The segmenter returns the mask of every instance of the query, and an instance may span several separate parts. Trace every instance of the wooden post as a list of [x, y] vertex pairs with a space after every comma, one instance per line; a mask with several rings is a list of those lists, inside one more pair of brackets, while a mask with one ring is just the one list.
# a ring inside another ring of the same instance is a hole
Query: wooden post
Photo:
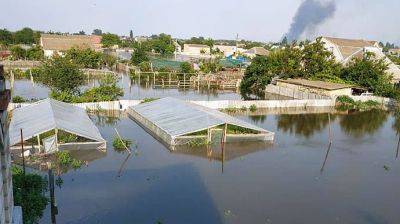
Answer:
[[55, 141], [56, 145], [56, 151], [58, 151], [58, 130], [56, 127], [55, 132], [55, 140], [56, 142]]
[[37, 141], [39, 150], [40, 153], [41, 149], [40, 136], [38, 133], [37, 137]]
[[54, 175], [52, 170], [51, 167], [48, 171], [48, 173], [49, 179], [48, 177], [49, 183], [50, 198], [51, 206], [51, 222], [52, 224], [56, 224], [56, 216], [58, 213], [56, 204], [55, 199], [54, 182]]
[[332, 141], [332, 135], [331, 126], [330, 113], [328, 113], [328, 117], [329, 127], [329, 142], [331, 145]]
[[23, 167], [23, 173], [25, 177], [25, 165], [24, 150], [24, 145], [23, 134], [22, 127], [20, 130], [21, 144], [22, 159]]
[[171, 87], [171, 73], [168, 73], [169, 79], [169, 87]]
[[153, 88], [155, 85], [155, 72], [153, 72]]
[[211, 131], [209, 127], [207, 130], [207, 143], [210, 144], [211, 142]]
[[183, 74], [184, 80], [183, 85], [185, 90], [186, 84], [186, 74], [185, 73]]

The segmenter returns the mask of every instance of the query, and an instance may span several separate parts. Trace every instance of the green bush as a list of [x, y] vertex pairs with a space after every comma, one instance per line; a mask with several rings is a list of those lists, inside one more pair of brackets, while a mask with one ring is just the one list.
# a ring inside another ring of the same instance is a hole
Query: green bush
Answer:
[[12, 102], [15, 103], [23, 103], [27, 101], [22, 97], [17, 95], [18, 96], [14, 96], [12, 99]]
[[249, 109], [251, 112], [255, 112], [257, 110], [257, 106], [254, 104], [252, 104], [249, 108]]
[[114, 137], [113, 142], [113, 148], [118, 151], [126, 150], [126, 146], [129, 150], [132, 144], [132, 141], [127, 139], [121, 139], [118, 137]]
[[355, 102], [351, 97], [344, 95], [340, 96], [339, 95], [336, 99], [337, 104], [338, 103], [345, 104], [354, 104]]
[[28, 173], [25, 175], [23, 174], [22, 169], [15, 166], [12, 167], [13, 188], [14, 204], [22, 207], [23, 215], [23, 222], [31, 224], [32, 223], [38, 223], [39, 219], [43, 216], [43, 212], [46, 207], [49, 200], [45, 195], [45, 193], [47, 190], [47, 182], [45, 178], [37, 174], [32, 174]]

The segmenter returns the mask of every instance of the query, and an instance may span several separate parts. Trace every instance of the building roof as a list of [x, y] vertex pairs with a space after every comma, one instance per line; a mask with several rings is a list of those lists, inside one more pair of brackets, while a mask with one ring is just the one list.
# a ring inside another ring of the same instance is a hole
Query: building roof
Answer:
[[265, 133], [269, 133], [270, 132], [264, 129], [240, 120], [219, 111], [185, 101], [169, 97], [168, 97], [151, 102], [137, 105], [129, 108], [145, 118], [172, 137], [180, 136], [204, 130], [224, 124], [229, 124]]
[[359, 39], [346, 39], [342, 38], [322, 37], [338, 47], [339, 50], [345, 60], [350, 57], [355, 57], [359, 58], [363, 56], [363, 49], [366, 47], [376, 47], [377, 42], [375, 41], [371, 41]]
[[93, 123], [83, 108], [77, 107], [70, 104], [61, 102], [49, 98], [37, 102], [30, 105], [15, 109], [12, 113], [12, 117], [9, 129], [10, 145], [14, 145], [20, 143], [20, 130], [23, 129], [23, 137], [24, 141], [38, 135], [54, 129], [56, 128], [82, 137], [100, 142], [105, 142], [98, 129]]
[[252, 54], [264, 56], [268, 56], [269, 55], [269, 51], [262, 47], [254, 47], [244, 52], [246, 54]]
[[46, 34], [42, 34], [40, 43], [43, 49], [46, 50], [50, 50], [65, 51], [71, 48], [75, 47], [82, 48], [86, 48], [97, 49], [101, 47], [101, 36], [91, 35], [90, 36], [86, 35], [62, 35]]
[[275, 81], [277, 81], [291, 84], [308, 87], [313, 88], [328, 90], [336, 90], [341, 89], [354, 87], [352, 86], [354, 85], [335, 83], [321, 81], [317, 81], [302, 79], [285, 79], [287, 80], [281, 79], [279, 79]]
[[184, 44], [184, 49], [187, 45], [187, 47], [202, 48], [209, 48], [209, 46], [208, 45], [198, 44]]
[[371, 41], [359, 39], [348, 39], [340, 38], [326, 37], [322, 37], [336, 45], [340, 46], [351, 47], [356, 47], [360, 48], [367, 47], [374, 47], [377, 42], [375, 41]]

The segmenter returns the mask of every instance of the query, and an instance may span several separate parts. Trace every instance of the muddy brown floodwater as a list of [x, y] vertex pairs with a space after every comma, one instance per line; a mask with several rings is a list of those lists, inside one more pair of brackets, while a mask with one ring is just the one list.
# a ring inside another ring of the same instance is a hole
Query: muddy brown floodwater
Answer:
[[[242, 119], [272, 131], [276, 132], [275, 143], [271, 145], [265, 144], [247, 144], [226, 145], [223, 154], [218, 145], [214, 145], [211, 150], [200, 148], [171, 152], [134, 122], [127, 118], [114, 119], [101, 116], [92, 116], [104, 137], [109, 141], [106, 153], [93, 152], [82, 155], [81, 159], [89, 161], [88, 165], [61, 175], [63, 183], [55, 192], [58, 208], [57, 223], [154, 223], [173, 224], [234, 223], [368, 223], [374, 224], [387, 223], [399, 223], [400, 177], [400, 162], [397, 158], [400, 126], [400, 119], [388, 112], [372, 111], [350, 114], [330, 114], [333, 140], [332, 147], [328, 151], [328, 114], [290, 114], [247, 116], [236, 116]], [[111, 144], [115, 126], [123, 137], [137, 140], [138, 150], [128, 158], [126, 153], [113, 151]], [[47, 208], [40, 223], [49, 223], [51, 209]]]

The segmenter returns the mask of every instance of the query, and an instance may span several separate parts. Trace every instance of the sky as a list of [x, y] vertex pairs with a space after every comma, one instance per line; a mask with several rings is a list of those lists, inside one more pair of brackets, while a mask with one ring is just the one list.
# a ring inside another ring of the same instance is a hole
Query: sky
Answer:
[[[129, 31], [133, 29], [134, 35], [148, 35], [162, 33], [166, 33], [178, 38], [188, 38], [194, 36], [202, 36], [217, 39], [235, 39], [237, 33], [240, 39], [262, 41], [279, 41], [289, 29], [298, 7], [304, 0], [200, 0], [97, 0], [0, 0], [2, 8], [7, 9], [0, 14], [0, 28], [5, 28], [13, 31], [26, 27], [44, 31], [76, 32], [80, 30], [91, 33], [93, 29], [99, 28], [106, 32], [116, 33], [122, 35], [129, 35]], [[311, 32], [303, 35], [304, 39], [322, 35], [347, 38], [354, 38], [393, 42], [400, 45], [400, 0], [333, 0], [336, 4], [336, 10], [333, 16], [322, 23]]]

